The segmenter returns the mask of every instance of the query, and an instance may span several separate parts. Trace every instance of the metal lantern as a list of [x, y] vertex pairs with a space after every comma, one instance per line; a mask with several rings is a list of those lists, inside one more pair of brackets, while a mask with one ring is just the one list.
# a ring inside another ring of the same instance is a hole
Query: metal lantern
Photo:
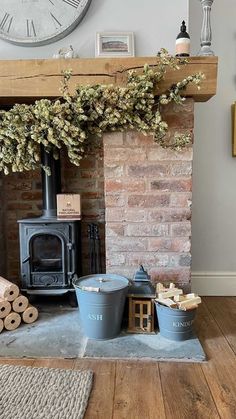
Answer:
[[155, 289], [150, 280], [150, 276], [148, 274], [144, 269], [142, 265], [140, 265], [139, 270], [135, 273], [132, 286], [131, 284], [128, 294], [129, 306], [129, 311], [128, 332], [133, 333], [154, 333], [154, 300], [156, 296]]

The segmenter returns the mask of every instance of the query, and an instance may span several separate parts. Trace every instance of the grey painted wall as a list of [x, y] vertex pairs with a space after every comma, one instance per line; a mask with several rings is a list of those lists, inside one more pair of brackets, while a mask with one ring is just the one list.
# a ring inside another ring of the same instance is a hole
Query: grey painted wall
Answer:
[[[236, 0], [215, 0], [212, 7], [212, 47], [219, 60], [218, 85], [217, 95], [205, 104], [195, 104], [195, 131], [193, 193], [193, 239], [192, 243], [193, 259], [193, 271], [227, 271], [236, 272], [236, 224], [235, 220], [236, 208], [236, 158], [231, 158], [231, 123], [230, 106], [236, 99], [236, 26], [235, 22], [236, 10]], [[190, 26], [192, 53], [196, 53], [199, 48], [199, 37], [201, 26], [201, 12], [199, 0], [190, 0]]]
[[[184, 18], [188, 23], [188, 0], [180, 0], [176, 1], [170, 0], [163, 1], [159, 0], [93, 0], [91, 5], [84, 19], [74, 31], [65, 38], [55, 43], [41, 47], [19, 47], [0, 40], [0, 59], [51, 58], [54, 52], [58, 51], [62, 47], [72, 45], [75, 51], [82, 57], [94, 57], [95, 47], [95, 33], [103, 31], [133, 31], [135, 34], [136, 48], [136, 55], [140, 56], [149, 55], [155, 55], [161, 47], [164, 47], [174, 54], [175, 40], [181, 22]], [[0, 12], [0, 20], [3, 12]]]

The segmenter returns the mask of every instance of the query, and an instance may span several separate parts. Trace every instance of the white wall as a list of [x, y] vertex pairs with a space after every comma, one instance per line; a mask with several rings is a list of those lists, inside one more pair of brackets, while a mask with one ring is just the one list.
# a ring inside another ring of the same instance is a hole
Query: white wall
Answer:
[[[193, 190], [193, 236], [192, 243], [193, 265], [193, 279], [194, 289], [199, 291], [203, 294], [229, 294], [236, 295], [236, 165], [236, 158], [231, 157], [231, 121], [230, 106], [236, 99], [236, 26], [235, 22], [236, 10], [236, 0], [214, 0], [211, 17], [212, 25], [212, 47], [219, 60], [218, 82], [217, 95], [206, 104], [195, 104], [195, 134], [194, 157]], [[193, 56], [199, 50], [200, 42], [199, 40], [202, 20], [200, 0], [190, 0], [190, 28], [192, 51]]]
[[184, 18], [188, 23], [188, 0], [180, 0], [176, 1], [170, 0], [93, 0], [91, 5], [86, 15], [83, 20], [75, 30], [65, 38], [57, 42], [41, 47], [19, 47], [0, 40], [0, 59], [51, 58], [54, 52], [58, 51], [62, 47], [72, 45], [74, 49], [78, 53], [80, 57], [94, 57], [95, 33], [102, 31], [132, 31], [135, 33], [136, 49], [136, 55], [140, 56], [149, 55], [155, 55], [161, 47], [167, 48], [169, 52], [174, 53], [175, 41], [181, 22]]

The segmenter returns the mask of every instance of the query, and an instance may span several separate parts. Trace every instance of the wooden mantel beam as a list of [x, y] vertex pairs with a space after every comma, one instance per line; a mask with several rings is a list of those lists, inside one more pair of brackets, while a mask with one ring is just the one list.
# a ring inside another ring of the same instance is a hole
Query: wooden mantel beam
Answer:
[[[11, 105], [18, 102], [30, 102], [43, 97], [47, 97], [54, 98], [60, 96], [59, 90], [62, 79], [62, 71], [66, 69], [72, 69], [73, 75], [70, 82], [71, 94], [78, 84], [114, 84], [125, 85], [128, 70], [135, 69], [141, 72], [145, 62], [151, 66], [155, 66], [158, 57], [137, 57], [127, 58], [123, 57], [121, 58], [100, 58], [78, 59], [60, 59], [26, 60], [0, 60], [0, 101], [1, 105]], [[196, 102], [206, 101], [216, 94], [217, 74], [217, 67], [218, 61], [217, 57], [189, 57], [187, 65], [181, 65], [180, 71], [168, 70], [165, 80], [161, 84], [158, 93], [162, 92], [173, 83], [181, 80], [188, 75], [201, 71], [205, 74], [206, 78], [202, 83], [201, 90], [197, 90], [196, 86], [188, 86], [185, 95], [189, 97], [193, 97]]]

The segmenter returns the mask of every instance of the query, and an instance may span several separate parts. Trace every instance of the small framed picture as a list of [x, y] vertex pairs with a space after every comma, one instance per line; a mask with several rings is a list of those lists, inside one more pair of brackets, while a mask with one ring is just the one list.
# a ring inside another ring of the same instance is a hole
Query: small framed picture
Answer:
[[96, 57], [109, 57], [130, 56], [134, 56], [134, 36], [133, 32], [100, 32], [96, 34]]

